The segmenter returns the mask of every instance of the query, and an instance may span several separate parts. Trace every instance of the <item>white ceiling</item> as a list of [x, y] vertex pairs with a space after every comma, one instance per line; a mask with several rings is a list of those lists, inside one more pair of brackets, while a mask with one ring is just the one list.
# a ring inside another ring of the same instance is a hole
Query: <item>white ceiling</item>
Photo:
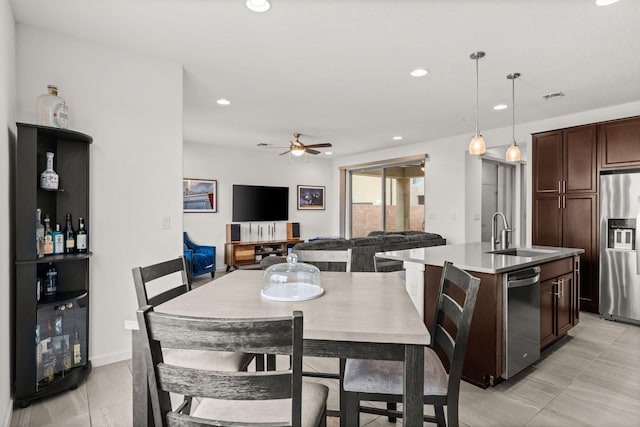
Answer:
[[[258, 142], [286, 147], [294, 132], [302, 133], [301, 141], [308, 144], [332, 142], [335, 156], [430, 140], [460, 134], [472, 134], [475, 126], [475, 64], [468, 55], [481, 49], [488, 54], [480, 62], [480, 130], [512, 125], [512, 110], [495, 111], [491, 108], [498, 103], [511, 104], [511, 83], [505, 75], [517, 71], [523, 75], [516, 82], [516, 122], [526, 122], [640, 100], [640, 0], [624, 0], [607, 7], [596, 7], [593, 0], [271, 0], [272, 10], [262, 14], [248, 11], [243, 0], [11, 0], [17, 22], [124, 48], [184, 65], [184, 140], [259, 150]], [[431, 74], [420, 79], [408, 76], [415, 67], [429, 68]], [[567, 97], [544, 101], [542, 95], [561, 90]], [[218, 98], [228, 98], [232, 104], [225, 107], [215, 104]], [[394, 135], [403, 135], [403, 141], [392, 141]]]

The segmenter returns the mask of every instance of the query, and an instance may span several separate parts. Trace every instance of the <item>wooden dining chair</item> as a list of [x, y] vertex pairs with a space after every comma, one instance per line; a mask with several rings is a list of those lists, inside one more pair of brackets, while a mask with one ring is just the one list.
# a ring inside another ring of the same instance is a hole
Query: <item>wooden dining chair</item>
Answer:
[[[139, 308], [149, 305], [156, 306], [191, 290], [186, 263], [184, 256], [145, 267], [136, 267], [132, 269], [137, 299]], [[178, 348], [165, 348], [164, 358], [172, 363], [197, 368], [210, 366], [222, 371], [246, 371], [254, 356], [256, 361], [256, 370], [264, 370], [264, 356], [251, 354], [230, 352], [220, 353], [205, 352]]]
[[[298, 257], [298, 261], [317, 265], [321, 271], [340, 271], [351, 272], [352, 256], [352, 249], [349, 248], [344, 250], [295, 250], [294, 252]], [[336, 265], [333, 263], [338, 263], [341, 265]], [[344, 263], [344, 269], [342, 266]]]
[[[430, 328], [432, 342], [424, 351], [424, 403], [434, 406], [435, 416], [424, 416], [425, 421], [434, 422], [441, 426], [448, 425], [454, 427], [459, 426], [458, 404], [460, 383], [467, 345], [467, 340], [477, 296], [480, 280], [457, 268], [451, 262], [446, 262], [441, 276], [438, 300], [435, 316]], [[347, 359], [344, 374], [343, 390], [346, 403], [345, 414], [349, 426], [359, 426], [359, 412], [371, 413], [388, 416], [392, 420], [403, 415], [395, 409], [395, 403], [402, 402], [403, 390], [403, 361], [384, 361], [353, 359]], [[387, 410], [360, 406], [360, 400], [388, 402]], [[444, 406], [447, 406], [447, 423], [444, 416]], [[445, 359], [445, 364], [441, 361], [439, 354]], [[448, 373], [445, 366], [449, 368]]]
[[[136, 312], [146, 347], [145, 356], [147, 361], [153, 417], [155, 426], [274, 426], [313, 427], [326, 426], [326, 402], [328, 390], [325, 385], [302, 382], [303, 324], [303, 313], [297, 310], [289, 317], [246, 319], [219, 319], [182, 316], [155, 312], [151, 306], [146, 306]], [[261, 372], [227, 372], [214, 370], [210, 367], [192, 368], [174, 365], [163, 359], [163, 351], [165, 347], [196, 349], [200, 351], [212, 351], [282, 354], [292, 356], [292, 365], [288, 370]], [[198, 398], [199, 404], [192, 410], [182, 406], [172, 411], [169, 392], [178, 393]]]

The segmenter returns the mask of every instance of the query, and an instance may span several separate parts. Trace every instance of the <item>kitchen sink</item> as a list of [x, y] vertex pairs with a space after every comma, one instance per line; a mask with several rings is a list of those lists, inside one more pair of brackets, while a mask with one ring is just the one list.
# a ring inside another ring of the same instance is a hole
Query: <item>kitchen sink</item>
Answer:
[[556, 251], [528, 248], [523, 249], [519, 248], [511, 248], [509, 249], [498, 250], [487, 252], [493, 254], [526, 257], [533, 257], [550, 254]]

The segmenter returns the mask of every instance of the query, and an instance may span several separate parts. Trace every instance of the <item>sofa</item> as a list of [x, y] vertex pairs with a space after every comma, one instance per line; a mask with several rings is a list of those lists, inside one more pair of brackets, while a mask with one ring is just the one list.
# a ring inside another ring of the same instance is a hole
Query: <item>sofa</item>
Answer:
[[[439, 234], [416, 231], [401, 231], [397, 232], [383, 231], [372, 231], [365, 237], [358, 237], [350, 239], [320, 239], [296, 244], [291, 251], [302, 250], [341, 250], [352, 249], [352, 257], [351, 272], [374, 272], [374, 253], [441, 245], [446, 245], [446, 240]], [[322, 271], [344, 271], [344, 263], [319, 262], [314, 264]], [[261, 262], [261, 266], [264, 268], [277, 263], [285, 262], [285, 257], [266, 257]], [[399, 268], [388, 265], [378, 271], [390, 271]]]

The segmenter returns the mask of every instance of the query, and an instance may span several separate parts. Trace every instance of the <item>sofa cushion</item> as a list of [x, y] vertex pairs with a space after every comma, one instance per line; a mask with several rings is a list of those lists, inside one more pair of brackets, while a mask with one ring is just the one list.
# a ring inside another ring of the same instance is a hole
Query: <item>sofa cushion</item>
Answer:
[[350, 239], [352, 243], [353, 247], [370, 246], [377, 246], [382, 247], [384, 241], [384, 237], [358, 237]]
[[328, 240], [320, 240], [309, 242], [299, 243], [294, 246], [293, 251], [295, 252], [296, 249], [301, 250], [330, 250], [334, 249], [338, 250], [343, 249], [347, 249], [353, 246], [352, 242], [350, 240], [340, 239], [332, 239]]

